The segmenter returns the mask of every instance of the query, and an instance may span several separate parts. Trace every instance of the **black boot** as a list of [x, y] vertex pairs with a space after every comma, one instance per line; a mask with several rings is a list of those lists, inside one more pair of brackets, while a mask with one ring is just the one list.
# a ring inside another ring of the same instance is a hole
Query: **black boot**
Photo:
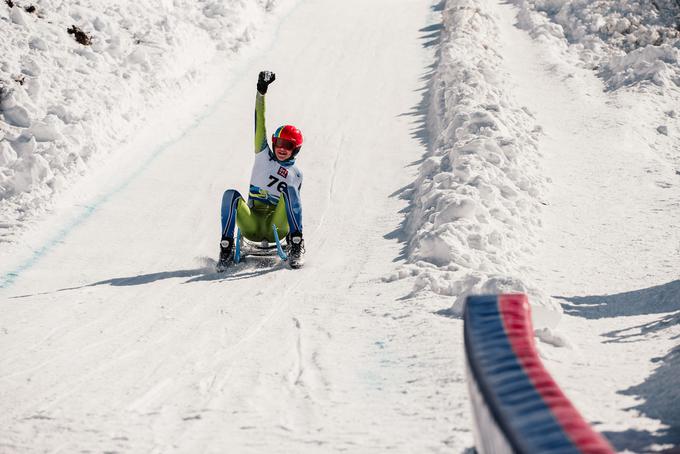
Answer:
[[234, 238], [223, 238], [220, 243], [220, 253], [219, 260], [216, 267], [218, 272], [224, 271], [230, 264], [233, 260], [233, 256]]
[[304, 260], [303, 255], [305, 251], [304, 244], [304, 240], [301, 232], [294, 232], [289, 235], [288, 240], [290, 245], [289, 256], [289, 261], [291, 268], [300, 268], [304, 264]]

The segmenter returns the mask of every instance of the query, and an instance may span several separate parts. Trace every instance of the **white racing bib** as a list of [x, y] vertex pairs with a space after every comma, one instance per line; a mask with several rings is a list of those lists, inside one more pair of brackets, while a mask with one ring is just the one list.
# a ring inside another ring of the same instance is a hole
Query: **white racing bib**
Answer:
[[251, 176], [249, 194], [250, 198], [263, 201], [273, 205], [277, 204], [282, 191], [288, 186], [297, 188], [300, 191], [303, 177], [301, 172], [294, 164], [286, 167], [277, 161], [271, 158], [269, 154], [269, 146], [262, 151], [256, 154]]

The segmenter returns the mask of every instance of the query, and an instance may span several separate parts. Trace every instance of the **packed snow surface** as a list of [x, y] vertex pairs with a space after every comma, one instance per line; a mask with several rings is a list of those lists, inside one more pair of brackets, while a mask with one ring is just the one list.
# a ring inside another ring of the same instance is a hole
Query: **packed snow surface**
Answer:
[[[85, 449], [102, 451], [299, 452], [463, 452], [472, 446], [470, 413], [466, 395], [460, 312], [467, 293], [523, 290], [529, 294], [545, 364], [574, 403], [619, 450], [654, 451], [680, 444], [679, 362], [680, 174], [677, 8], [676, 2], [598, 1], [480, 1], [356, 0], [192, 2], [175, 1], [115, 3], [9, 2], [0, 3], [0, 246], [1, 323], [0, 328], [0, 450], [12, 452]], [[246, 263], [220, 276], [213, 271], [219, 233], [219, 200], [225, 188], [246, 189], [252, 161], [252, 112], [257, 72], [271, 68], [278, 76], [267, 97], [268, 127], [294, 122], [307, 137], [299, 162], [305, 175], [303, 194], [307, 268], [294, 272], [277, 263]]]

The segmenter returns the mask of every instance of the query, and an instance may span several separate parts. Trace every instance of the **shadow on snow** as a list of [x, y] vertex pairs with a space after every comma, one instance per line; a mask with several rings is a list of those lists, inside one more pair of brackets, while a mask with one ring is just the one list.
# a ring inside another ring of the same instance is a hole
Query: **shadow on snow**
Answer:
[[652, 358], [652, 362], [660, 364], [645, 381], [620, 392], [621, 394], [638, 397], [643, 402], [631, 408], [650, 418], [660, 421], [667, 427], [656, 432], [631, 429], [621, 432], [604, 432], [604, 434], [618, 450], [627, 449], [636, 452], [651, 452], [654, 445], [672, 445], [680, 448], [680, 398], [678, 394], [678, 388], [680, 381], [680, 346], [676, 346], [663, 357]]
[[[613, 330], [602, 335], [608, 339], [604, 342], [636, 342], [648, 339], [650, 335], [661, 335], [666, 329], [680, 325], [680, 279], [665, 284], [638, 290], [616, 294], [579, 297], [557, 297], [565, 301], [562, 306], [567, 314], [592, 319], [659, 314], [657, 319], [629, 327]], [[619, 432], [609, 431], [603, 433], [618, 451], [626, 449], [636, 452], [647, 452], [653, 450], [655, 445], [669, 445], [680, 446], [680, 395], [677, 390], [680, 385], [680, 346], [676, 346], [664, 356], [650, 359], [659, 365], [644, 382], [620, 391], [620, 394], [638, 397], [641, 403], [631, 408], [652, 419], [659, 421], [667, 427], [654, 432], [647, 430], [630, 429]], [[670, 338], [680, 340], [680, 334]]]
[[128, 286], [143, 285], [166, 279], [181, 278], [188, 278], [184, 284], [205, 281], [233, 281], [252, 278], [273, 272], [282, 268], [277, 259], [251, 259], [238, 264], [233, 264], [226, 271], [219, 273], [215, 271], [215, 267], [214, 260], [205, 258], [206, 266], [192, 269], [181, 270], [153, 273], [127, 277], [109, 279], [86, 285], [83, 287], [90, 287], [103, 285], [120, 286]]
[[[207, 281], [234, 281], [253, 278], [283, 269], [284, 265], [278, 259], [268, 258], [251, 258], [241, 263], [233, 265], [221, 273], [215, 272], [215, 260], [206, 257], [202, 259], [206, 265], [197, 268], [168, 271], [113, 278], [79, 286], [59, 289], [55, 292], [69, 291], [105, 285], [119, 287], [145, 285], [164, 280], [170, 279], [187, 278], [183, 284]], [[38, 294], [27, 294], [10, 297], [14, 298], [24, 298], [34, 296]], [[43, 292], [41, 295], [54, 292]]]
[[669, 283], [644, 289], [611, 295], [603, 295], [579, 297], [571, 297], [555, 296], [565, 301], [563, 308], [567, 314], [591, 319], [661, 313], [666, 313], [680, 310], [680, 279]]

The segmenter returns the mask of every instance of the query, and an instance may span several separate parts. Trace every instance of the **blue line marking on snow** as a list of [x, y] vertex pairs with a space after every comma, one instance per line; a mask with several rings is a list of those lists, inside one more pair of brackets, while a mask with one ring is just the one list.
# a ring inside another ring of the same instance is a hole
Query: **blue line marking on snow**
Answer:
[[6, 273], [0, 277], [0, 288], [7, 288], [13, 284], [22, 273], [33, 266], [43, 257], [56, 245], [60, 243], [76, 228], [82, 224], [92, 216], [96, 211], [99, 208], [115, 195], [122, 191], [127, 187], [150, 166], [153, 161], [160, 156], [167, 148], [180, 141], [191, 131], [197, 127], [204, 119], [213, 113], [219, 103], [217, 103], [202, 115], [196, 118], [187, 129], [183, 131], [181, 135], [175, 139], [163, 143], [131, 174], [120, 184], [109, 192], [97, 198], [90, 204], [86, 205], [83, 211], [67, 224], [63, 227], [50, 239], [44, 244], [35, 250], [31, 256], [16, 268]]
[[97, 202], [94, 204], [85, 206], [83, 213], [78, 217], [59, 230], [56, 235], [40, 247], [34, 251], [30, 258], [13, 270], [6, 273], [0, 278], [0, 288], [8, 288], [18, 277], [21, 273], [30, 268], [42, 257], [57, 244], [61, 242], [69, 233], [86, 219], [90, 217], [97, 207]]
[[[181, 141], [207, 118], [213, 114], [229, 95], [232, 87], [241, 77], [234, 75], [231, 84], [225, 86], [224, 91], [210, 107], [196, 117], [182, 133], [174, 139], [161, 143], [149, 157], [130, 175], [124, 181], [109, 192], [95, 199], [93, 203], [86, 205], [83, 211], [58, 231], [55, 236], [48, 240], [41, 246], [34, 250], [31, 256], [15, 268], [7, 272], [0, 277], [0, 289], [5, 289], [10, 287], [22, 273], [31, 268], [54, 247], [65, 240], [72, 231], [87, 220], [103, 205], [112, 197], [122, 191], [128, 186], [171, 146]], [[297, 10], [304, 1], [299, 1], [296, 5], [278, 19], [276, 31], [272, 37], [268, 48], [257, 53], [257, 57], [272, 48], [280, 32], [281, 26], [289, 16]], [[256, 56], [252, 56], [243, 61], [243, 67], [249, 68]]]

